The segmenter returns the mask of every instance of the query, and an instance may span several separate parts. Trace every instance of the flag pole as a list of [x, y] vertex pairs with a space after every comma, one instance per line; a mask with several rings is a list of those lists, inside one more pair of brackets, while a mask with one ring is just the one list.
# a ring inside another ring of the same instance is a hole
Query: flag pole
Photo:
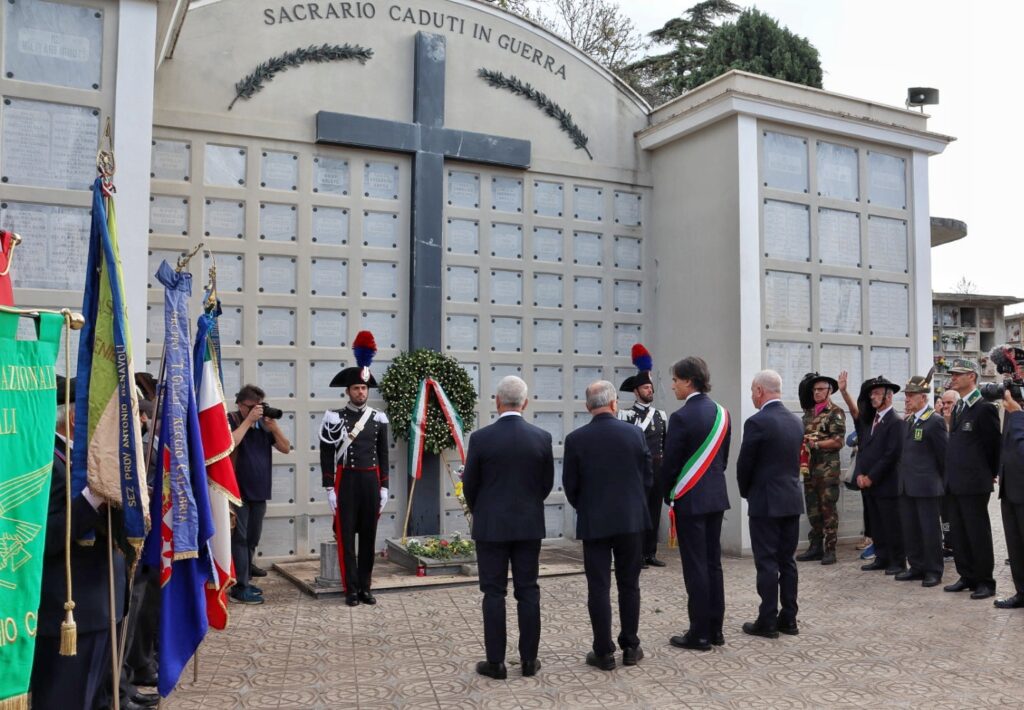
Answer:
[[[108, 587], [110, 630], [112, 642], [110, 653], [110, 657], [112, 673], [112, 696], [113, 710], [120, 710], [120, 700], [119, 683], [120, 679], [119, 652], [117, 641], [117, 636], [115, 616], [115, 605], [113, 549], [114, 545], [113, 536], [113, 527], [111, 506], [107, 503], [108, 553]], [[127, 627], [127, 618], [124, 618], [123, 628]]]
[[406, 543], [407, 534], [411, 511], [415, 488], [418, 480], [416, 477], [413, 477], [413, 481], [408, 494], [407, 508], [404, 521], [401, 540], [403, 545]]

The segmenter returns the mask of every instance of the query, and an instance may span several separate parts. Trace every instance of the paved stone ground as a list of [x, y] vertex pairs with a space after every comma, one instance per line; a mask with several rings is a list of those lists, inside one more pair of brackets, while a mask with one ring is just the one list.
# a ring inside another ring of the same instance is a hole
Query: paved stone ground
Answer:
[[[772, 641], [743, 635], [739, 626], [757, 614], [752, 559], [724, 559], [727, 605], [724, 647], [705, 653], [674, 649], [667, 639], [685, 628], [685, 600], [677, 551], [661, 550], [669, 567], [644, 571], [641, 582], [643, 607], [640, 634], [647, 657], [637, 666], [603, 673], [583, 663], [591, 642], [583, 575], [542, 579], [542, 670], [535, 678], [521, 678], [512, 636], [509, 680], [496, 681], [475, 675], [474, 664], [483, 657], [480, 593], [474, 586], [380, 593], [378, 606], [347, 608], [339, 599], [314, 600], [274, 573], [264, 580], [265, 606], [233, 606], [230, 631], [211, 634], [201, 650], [199, 683], [193, 684], [191, 666], [183, 676], [185, 681], [162, 707], [177, 710], [196, 708], [626, 708], [940, 708], [1024, 707], [1024, 610], [996, 611], [991, 602], [895, 581], [879, 572], [860, 572], [855, 550], [846, 548], [838, 565], [800, 564], [800, 635]], [[992, 517], [997, 539], [997, 582], [1002, 593], [1012, 589], [997, 512]], [[944, 583], [955, 580], [955, 572], [949, 560]], [[513, 602], [510, 607], [510, 630], [515, 628]]]

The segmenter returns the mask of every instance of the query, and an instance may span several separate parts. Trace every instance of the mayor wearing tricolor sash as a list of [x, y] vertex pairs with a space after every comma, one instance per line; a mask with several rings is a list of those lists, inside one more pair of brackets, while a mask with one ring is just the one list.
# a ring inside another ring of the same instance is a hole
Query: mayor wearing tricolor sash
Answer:
[[667, 500], [672, 504], [688, 601], [689, 628], [683, 635], [670, 637], [672, 646], [702, 651], [710, 650], [712, 644], [723, 645], [724, 589], [721, 561], [720, 536], [724, 512], [730, 508], [724, 473], [729, 451], [731, 428], [729, 413], [706, 394], [711, 390], [710, 374], [706, 362], [698, 357], [687, 357], [675, 363], [672, 369], [672, 388], [678, 401], [684, 399], [684, 405], [670, 416], [660, 484]]

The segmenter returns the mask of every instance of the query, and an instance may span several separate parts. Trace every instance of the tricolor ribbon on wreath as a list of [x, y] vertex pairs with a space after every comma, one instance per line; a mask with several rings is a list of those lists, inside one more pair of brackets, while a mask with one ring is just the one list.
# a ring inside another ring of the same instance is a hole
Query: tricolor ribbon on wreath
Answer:
[[410, 423], [409, 460], [409, 474], [418, 481], [422, 475], [428, 416], [428, 408], [431, 391], [437, 399], [439, 407], [444, 415], [462, 463], [466, 461], [464, 428], [462, 420], [441, 385], [435, 379], [427, 377], [421, 380]]

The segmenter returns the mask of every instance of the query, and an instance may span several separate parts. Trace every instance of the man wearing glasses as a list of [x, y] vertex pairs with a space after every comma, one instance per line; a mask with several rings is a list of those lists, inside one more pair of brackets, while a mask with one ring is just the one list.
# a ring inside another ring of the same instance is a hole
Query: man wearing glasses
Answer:
[[838, 521], [837, 508], [841, 467], [839, 453], [845, 439], [845, 415], [842, 409], [831, 402], [830, 397], [839, 388], [836, 379], [815, 373], [808, 373], [799, 384], [798, 393], [803, 414], [804, 436], [803, 445], [808, 461], [808, 472], [803, 481], [807, 514], [810, 527], [808, 549], [796, 558], [799, 562], [820, 560], [823, 565], [835, 564]]

